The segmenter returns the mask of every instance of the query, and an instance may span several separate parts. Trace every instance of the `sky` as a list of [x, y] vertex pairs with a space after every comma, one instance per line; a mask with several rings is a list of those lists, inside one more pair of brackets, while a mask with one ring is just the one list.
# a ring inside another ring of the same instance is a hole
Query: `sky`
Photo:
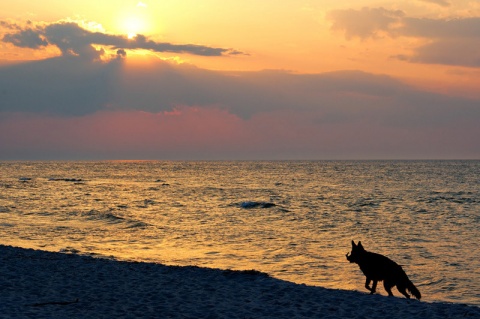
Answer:
[[347, 1], [315, 0], [252, 1], [188, 0], [105, 0], [101, 1], [79, 0], [27, 0], [5, 1], [0, 2], [0, 160], [352, 160], [375, 159], [480, 159], [480, 1], [463, 0]]

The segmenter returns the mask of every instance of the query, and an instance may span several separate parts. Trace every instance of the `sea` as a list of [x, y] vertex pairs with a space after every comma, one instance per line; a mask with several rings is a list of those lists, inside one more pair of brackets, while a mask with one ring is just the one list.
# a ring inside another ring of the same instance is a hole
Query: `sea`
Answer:
[[[433, 302], [452, 302], [480, 306], [480, 161], [432, 161], [182, 161], [16, 162], [0, 162], [0, 244], [120, 260], [153, 262], [169, 265], [185, 265], [236, 270], [257, 270], [286, 281], [335, 289], [355, 290], [367, 293], [364, 287], [365, 279], [357, 265], [345, 260], [353, 242], [361, 241], [366, 250], [384, 254], [401, 265], [422, 294], [422, 300]], [[387, 295], [380, 283], [376, 292]], [[394, 287], [393, 294], [403, 298]]]

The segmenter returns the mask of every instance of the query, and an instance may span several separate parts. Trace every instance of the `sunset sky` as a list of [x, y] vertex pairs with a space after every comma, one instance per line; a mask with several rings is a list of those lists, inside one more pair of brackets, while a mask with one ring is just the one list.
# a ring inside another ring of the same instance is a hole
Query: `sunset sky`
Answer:
[[0, 160], [199, 159], [480, 159], [480, 1], [463, 0], [347, 1], [315, 0], [251, 1], [189, 0], [97, 1], [81, 0], [0, 1]]

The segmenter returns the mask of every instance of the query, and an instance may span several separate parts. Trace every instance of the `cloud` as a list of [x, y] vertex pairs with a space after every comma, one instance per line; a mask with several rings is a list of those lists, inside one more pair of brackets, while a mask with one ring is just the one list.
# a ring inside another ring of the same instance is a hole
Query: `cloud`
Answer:
[[453, 19], [439, 19], [417, 18], [408, 17], [403, 11], [395, 10], [389, 10], [382, 8], [363, 8], [359, 10], [352, 9], [331, 11], [328, 16], [332, 23], [332, 29], [343, 31], [348, 39], [355, 37], [366, 38], [373, 37], [380, 33], [391, 36], [402, 36], [421, 37], [433, 39], [456, 38], [480, 38], [480, 17], [461, 18]]
[[8, 34], [4, 36], [3, 41], [5, 42], [9, 42], [13, 44], [18, 47], [30, 48], [35, 49], [48, 45], [48, 41], [40, 35], [37, 31], [30, 29], [20, 30], [19, 32], [12, 34]]
[[408, 18], [404, 20], [404, 24], [400, 31], [403, 36], [426, 38], [428, 42], [415, 48], [413, 54], [405, 58], [411, 62], [448, 65], [468, 67], [476, 68], [480, 67], [480, 17], [473, 18], [453, 19], [428, 19]]
[[[465, 41], [461, 39], [448, 39], [440, 41], [436, 41], [416, 48], [414, 54], [407, 56], [397, 56], [397, 58], [412, 62], [431, 64], [438, 64], [469, 67], [476, 68], [480, 68], [480, 40]], [[463, 54], [459, 54], [460, 51]]]
[[64, 56], [0, 68], [0, 159], [76, 159], [135, 158], [190, 159], [263, 159], [357, 158], [478, 158], [480, 151], [478, 122], [480, 118], [479, 100], [448, 96], [417, 90], [391, 77], [356, 71], [346, 71], [316, 74], [296, 74], [280, 71], [238, 72], [224, 72], [204, 70], [190, 65], [178, 65], [158, 60], [143, 65], [131, 65], [126, 59], [115, 59], [108, 62], [93, 62], [74, 56]]
[[405, 18], [402, 20], [403, 24], [399, 31], [403, 36], [422, 37], [432, 39], [464, 38], [473, 38], [480, 39], [480, 17], [473, 17], [469, 18], [445, 19], [410, 18]]
[[365, 7], [359, 10], [351, 9], [331, 11], [328, 15], [328, 19], [332, 20], [332, 29], [335, 30], [344, 31], [347, 38], [352, 38], [356, 37], [363, 38], [374, 37], [384, 33], [391, 34], [394, 32], [395, 27], [405, 15], [403, 11], [397, 10], [389, 10], [382, 8], [371, 8]]
[[[368, 97], [380, 99], [399, 94], [405, 89], [403, 84], [391, 78], [359, 72], [342, 72], [311, 75], [301, 75], [278, 71], [246, 72], [217, 72], [200, 69], [190, 65], [178, 65], [154, 59], [145, 67], [133, 67], [119, 59], [108, 62], [94, 62], [74, 56], [65, 56], [2, 68], [0, 74], [0, 86], [3, 92], [0, 111], [13, 112], [17, 111], [56, 114], [62, 116], [83, 115], [106, 109], [126, 110], [131, 109], [153, 112], [169, 111], [177, 105], [204, 106], [214, 105], [227, 109], [232, 113], [247, 119], [256, 113], [292, 109], [305, 110], [322, 108], [334, 112], [331, 108], [343, 99], [345, 104], [349, 101], [360, 107], [365, 103], [371, 103]], [[366, 97], [358, 100], [356, 95]], [[122, 56], [122, 50], [117, 55]], [[342, 93], [349, 93], [342, 97]]]
[[396, 10], [389, 10], [382, 8], [364, 8], [359, 10], [350, 9], [332, 11], [328, 16], [332, 21], [332, 29], [342, 31], [347, 39], [358, 38], [364, 39], [371, 38], [376, 38], [380, 35], [392, 37], [410, 37], [423, 39], [426, 43], [413, 48], [413, 55], [397, 55], [396, 57], [409, 62], [453, 65], [469, 67], [480, 67], [479, 58], [480, 28], [480, 17], [449, 19], [433, 19], [408, 17], [404, 12]]
[[[169, 111], [178, 106], [207, 107], [215, 106], [241, 118], [248, 119], [257, 114], [281, 111], [316, 112], [322, 113], [321, 122], [351, 122], [363, 117], [394, 125], [411, 126], [441, 123], [464, 115], [479, 117], [478, 101], [460, 98], [455, 98], [417, 90], [391, 77], [356, 71], [344, 71], [316, 74], [296, 74], [278, 71], [240, 72], [225, 72], [204, 70], [190, 65], [179, 65], [155, 59], [144, 66], [135, 66], [118, 59], [107, 62], [96, 62], [86, 61], [78, 57], [66, 56], [0, 68], [1, 101], [0, 112], [23, 112], [49, 114], [60, 116], [82, 116], [104, 110], [135, 110], [153, 113]], [[399, 117], [409, 120], [398, 121]]]
[[421, 0], [419, 1], [435, 4], [443, 7], [447, 7], [451, 6], [451, 3], [447, 1], [443, 0]]
[[127, 54], [125, 50], [123, 49], [118, 49], [116, 53], [117, 53], [117, 57], [121, 58], [126, 57]]
[[75, 22], [57, 22], [43, 25], [33, 26], [29, 24], [22, 28], [17, 25], [8, 23], [3, 21], [3, 26], [10, 29], [9, 33], [4, 35], [2, 41], [12, 44], [19, 47], [25, 47], [36, 49], [50, 45], [58, 46], [63, 56], [73, 55], [92, 60], [98, 59], [106, 52], [101, 49], [97, 50], [94, 45], [113, 47], [115, 49], [125, 50], [126, 49], [143, 49], [158, 52], [184, 53], [205, 56], [216, 56], [242, 54], [240, 51], [215, 47], [191, 44], [174, 44], [166, 42], [157, 42], [149, 39], [142, 35], [137, 35], [134, 39], [130, 39], [126, 36], [116, 35], [99, 32], [93, 32], [86, 29]]
[[49, 113], [55, 115], [80, 115], [97, 111], [99, 107], [109, 102], [106, 93], [109, 89], [109, 83], [114, 76], [118, 63], [109, 63], [91, 62], [75, 56], [66, 56], [51, 59], [20, 64], [9, 67], [1, 67], [0, 72], [0, 94], [1, 98], [0, 111], [9, 111]]

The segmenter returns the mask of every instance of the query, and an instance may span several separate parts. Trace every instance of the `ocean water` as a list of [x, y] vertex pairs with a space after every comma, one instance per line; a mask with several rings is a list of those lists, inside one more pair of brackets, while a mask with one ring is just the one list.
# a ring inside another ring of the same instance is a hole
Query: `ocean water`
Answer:
[[[351, 249], [351, 240], [361, 240], [367, 250], [384, 254], [403, 266], [410, 278], [423, 294], [422, 300], [466, 303], [480, 306], [480, 161], [311, 161], [235, 162], [104, 161], [100, 162], [0, 162], [0, 244], [129, 260], [156, 262], [172, 265], [191, 265], [238, 270], [255, 269], [284, 280], [331, 288], [365, 291], [363, 275], [356, 264], [350, 264], [344, 256]], [[386, 296], [380, 283], [376, 291]], [[401, 295], [393, 288], [394, 295]]]

